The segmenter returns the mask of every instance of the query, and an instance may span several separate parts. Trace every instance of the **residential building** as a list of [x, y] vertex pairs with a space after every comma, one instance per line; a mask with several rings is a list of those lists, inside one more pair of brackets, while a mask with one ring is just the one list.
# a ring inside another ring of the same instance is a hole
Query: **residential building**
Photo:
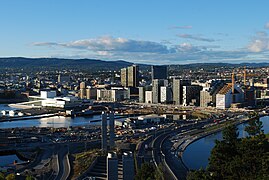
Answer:
[[122, 68], [121, 71], [121, 82], [122, 86], [127, 87], [138, 87], [139, 85], [139, 67], [137, 65], [134, 65], [130, 66], [126, 68]]
[[152, 103], [153, 98], [151, 97], [153, 97], [152, 92], [153, 91], [145, 91], [145, 103]]
[[97, 88], [94, 88], [90, 87], [92, 88], [87, 88], [86, 91], [86, 99], [92, 99], [96, 100], [97, 98]]
[[122, 68], [121, 71], [121, 82], [122, 86], [127, 87], [128, 85], [128, 77], [127, 68]]
[[179, 105], [181, 105], [183, 102], [183, 86], [186, 86], [191, 85], [191, 80], [187, 80], [175, 78], [173, 80], [173, 100], [174, 104]]
[[129, 89], [123, 88], [113, 88], [111, 89], [97, 89], [97, 100], [106, 101], [116, 102], [130, 99], [130, 93]]
[[144, 103], [145, 101], [145, 87], [138, 87], [139, 91], [139, 101], [140, 103]]
[[160, 99], [161, 95], [161, 91], [160, 90], [161, 86], [168, 86], [168, 80], [164, 79], [154, 79], [152, 83], [152, 103], [159, 103], [161, 98]]
[[202, 88], [201, 86], [197, 85], [189, 85], [187, 86], [183, 86], [182, 96], [183, 100], [182, 104], [185, 106], [192, 105], [198, 106], [200, 103], [200, 92]]
[[128, 78], [128, 87], [138, 87], [139, 85], [139, 67], [136, 65], [132, 65], [134, 66], [130, 66], [127, 68]]
[[172, 88], [167, 86], [161, 86], [160, 89], [160, 102], [163, 103], [171, 103], [173, 101], [172, 94]]

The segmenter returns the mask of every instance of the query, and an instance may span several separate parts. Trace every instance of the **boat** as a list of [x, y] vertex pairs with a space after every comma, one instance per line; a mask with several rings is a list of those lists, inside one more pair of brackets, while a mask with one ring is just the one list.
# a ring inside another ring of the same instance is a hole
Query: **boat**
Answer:
[[82, 116], [89, 116], [94, 114], [94, 111], [90, 109], [84, 109], [86, 110], [82, 110]]

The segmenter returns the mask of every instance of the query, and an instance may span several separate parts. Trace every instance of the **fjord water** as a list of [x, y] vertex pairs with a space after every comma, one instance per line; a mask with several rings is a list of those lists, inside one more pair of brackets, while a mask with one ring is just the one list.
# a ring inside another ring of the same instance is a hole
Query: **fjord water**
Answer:
[[[34, 127], [32, 126], [39, 127], [51, 127], [58, 128], [62, 127], [79, 126], [99, 125], [101, 124], [101, 122], [97, 120], [101, 120], [101, 115], [91, 115], [93, 116], [81, 117], [75, 117], [75, 118], [60, 116], [56, 116], [43, 118], [39, 118], [26, 120], [18, 120], [14, 121], [0, 122], [0, 129], [13, 128], [17, 128], [17, 127], [21, 128], [26, 127]], [[5, 104], [0, 104], [0, 111], [3, 110], [13, 110], [15, 109], [10, 107]]]
[[[222, 138], [222, 132], [218, 132], [218, 133], [213, 134], [200, 139], [189, 145], [186, 149], [183, 154], [183, 161], [189, 169], [196, 169], [205, 168], [208, 164], [208, 159], [210, 156], [211, 151], [215, 145], [215, 140], [221, 140]], [[265, 116], [260, 118], [263, 124], [263, 127], [264, 133], [269, 133], [269, 116]], [[238, 127], [239, 137], [245, 137], [248, 135], [247, 134], [244, 130], [244, 129], [247, 124], [248, 123], [244, 123], [237, 126]]]
[[14, 161], [19, 162], [24, 162], [18, 158], [15, 154], [13, 154], [11, 155], [0, 156], [0, 167], [5, 166], [13, 166], [13, 163]]

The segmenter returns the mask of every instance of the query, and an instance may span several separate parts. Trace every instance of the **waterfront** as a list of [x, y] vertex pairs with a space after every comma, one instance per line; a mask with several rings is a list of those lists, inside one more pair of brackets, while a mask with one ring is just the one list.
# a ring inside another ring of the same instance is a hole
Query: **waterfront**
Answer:
[[[100, 125], [101, 122], [97, 120], [101, 120], [101, 115], [94, 115], [90, 116], [82, 117], [77, 117], [71, 118], [73, 117], [55, 116], [43, 118], [40, 118], [24, 120], [8, 121], [4, 122], [0, 122], [0, 129], [13, 128], [15, 128], [20, 127], [18, 128], [27, 127], [51, 127], [58, 128], [62, 127], [79, 126], [99, 125]], [[10, 107], [5, 104], [0, 104], [0, 111], [3, 110], [15, 110], [15, 108]], [[118, 116], [114, 117], [117, 118], [117, 117]]]
[[[206, 168], [206, 167], [208, 163], [208, 159], [210, 155], [210, 153], [213, 148], [215, 144], [215, 140], [221, 140], [222, 138], [222, 132], [218, 132], [218, 133], [213, 134], [200, 139], [194, 142], [187, 147], [183, 154], [183, 161], [188, 168], [191, 169], [195, 169]], [[264, 116], [266, 117], [261, 117], [261, 120], [263, 124], [263, 127], [264, 133], [269, 133], [269, 116]], [[243, 137], [247, 136], [247, 134], [244, 130], [246, 123], [245, 124], [241, 124], [236, 127], [238, 127], [239, 137]]]
[[13, 166], [14, 161], [19, 162], [23, 162], [17, 157], [18, 156], [14, 154], [12, 155], [8, 155], [0, 156], [0, 167], [7, 166]]
[[16, 110], [16, 108], [10, 107], [9, 108], [8, 104], [0, 104], [0, 111], [5, 110]]
[[44, 118], [40, 118], [27, 120], [18, 120], [14, 121], [0, 122], [0, 129], [23, 127], [34, 127], [32, 126], [39, 127], [51, 127], [56, 128], [65, 127], [67, 128], [71, 126], [83, 126], [96, 125], [100, 125], [101, 123], [101, 115], [92, 115], [94, 116], [81, 117], [77, 117], [71, 118], [73, 117], [56, 116]]

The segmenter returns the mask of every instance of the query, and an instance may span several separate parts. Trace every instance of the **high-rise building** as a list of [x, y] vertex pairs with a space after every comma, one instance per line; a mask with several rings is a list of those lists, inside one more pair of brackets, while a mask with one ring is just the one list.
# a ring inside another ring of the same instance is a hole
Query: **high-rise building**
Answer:
[[144, 103], [145, 101], [145, 87], [138, 87], [139, 91], [139, 101], [140, 103]]
[[167, 86], [161, 86], [160, 89], [160, 102], [163, 103], [171, 103], [173, 101], [172, 96], [172, 88]]
[[132, 152], [124, 152], [122, 156], [123, 173], [123, 180], [133, 180], [135, 175], [134, 160], [134, 158]]
[[183, 89], [183, 86], [191, 85], [191, 80], [186, 80], [175, 78], [173, 80], [173, 100], [174, 104], [179, 105], [181, 105], [183, 102], [183, 97], [182, 93]]
[[110, 152], [112, 153], [108, 153], [107, 158], [107, 178], [105, 179], [110, 180], [118, 180], [118, 161], [117, 154], [114, 152]]
[[106, 112], [102, 112], [101, 119], [101, 132], [102, 140], [101, 147], [103, 151], [107, 151], [107, 116]]
[[97, 97], [97, 88], [87, 88], [86, 91], [86, 98], [89, 99], [95, 99], [96, 101]]
[[213, 98], [209, 90], [207, 89], [202, 89], [204, 90], [200, 91], [200, 107], [204, 107], [213, 106]]
[[154, 79], [152, 83], [152, 103], [159, 103], [160, 101], [160, 87], [163, 86], [168, 86], [168, 80], [164, 79]]
[[109, 130], [110, 140], [109, 138], [110, 149], [113, 149], [115, 146], [115, 135], [114, 128], [115, 124], [114, 117], [114, 112], [110, 112], [109, 115]]
[[122, 86], [127, 87], [128, 85], [128, 77], [127, 68], [122, 68], [121, 71], [121, 82]]
[[138, 87], [139, 85], [139, 67], [136, 65], [132, 65], [134, 66], [129, 66], [127, 71], [128, 73], [128, 87]]
[[152, 81], [155, 79], [167, 79], [168, 77], [167, 66], [158, 66], [154, 65], [156, 66], [151, 66], [151, 69]]
[[122, 68], [121, 71], [121, 82], [122, 86], [127, 87], [138, 87], [139, 85], [139, 67], [137, 65], [134, 65], [130, 66], [126, 68]]
[[216, 105], [216, 95], [224, 85], [224, 82], [222, 81], [212, 81], [210, 84], [209, 82], [205, 88], [201, 91], [200, 92], [200, 106], [202, 107], [206, 107], [210, 106], [215, 107]]
[[200, 103], [200, 92], [202, 89], [202, 87], [198, 85], [189, 85], [187, 86], [183, 86], [183, 103], [181, 103], [185, 106], [192, 105], [194, 105], [198, 106]]

